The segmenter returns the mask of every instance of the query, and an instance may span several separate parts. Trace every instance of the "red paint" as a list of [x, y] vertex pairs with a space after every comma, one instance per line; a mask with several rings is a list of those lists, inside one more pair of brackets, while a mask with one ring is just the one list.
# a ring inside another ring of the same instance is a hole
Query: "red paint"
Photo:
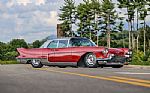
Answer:
[[68, 48], [56, 48], [52, 49], [48, 48], [41, 48], [31, 49], [19, 48], [17, 49], [20, 54], [21, 55], [16, 58], [48, 58], [48, 61], [53, 62], [78, 62], [81, 57], [82, 56], [88, 52], [91, 52], [95, 54], [97, 58], [102, 57], [100, 58], [105, 58], [105, 55], [101, 52], [105, 50], [105, 48], [103, 47], [70, 47]]

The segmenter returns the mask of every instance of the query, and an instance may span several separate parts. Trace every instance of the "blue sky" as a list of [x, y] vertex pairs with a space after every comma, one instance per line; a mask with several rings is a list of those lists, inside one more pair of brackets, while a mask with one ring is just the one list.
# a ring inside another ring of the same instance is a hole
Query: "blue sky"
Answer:
[[30, 43], [37, 39], [39, 40], [44, 38], [47, 36], [51, 35], [56, 34], [56, 24], [59, 23], [58, 18], [58, 12], [60, 7], [63, 3], [63, 0], [0, 0], [0, 31], [1, 35], [0, 37], [0, 41], [4, 42], [8, 42], [12, 39], [17, 38], [22, 38], [26, 40], [26, 41]]
[[[52, 35], [56, 35], [56, 25], [61, 22], [58, 21], [58, 14], [60, 6], [64, 5], [63, 4], [63, 0], [0, 0], [0, 32], [1, 36], [0, 37], [0, 41], [4, 42], [8, 42], [12, 39], [17, 38], [24, 39], [29, 43], [30, 43], [36, 40], [40, 40], [48, 36]], [[78, 4], [83, 1], [81, 0], [76, 0], [76, 3]], [[116, 0], [113, 0], [113, 2], [116, 2]], [[150, 20], [150, 18], [147, 19]]]

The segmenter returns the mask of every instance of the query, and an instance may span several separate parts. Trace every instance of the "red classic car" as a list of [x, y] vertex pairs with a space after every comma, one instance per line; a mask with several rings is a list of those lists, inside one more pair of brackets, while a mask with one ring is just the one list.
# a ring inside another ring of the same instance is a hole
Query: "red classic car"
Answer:
[[[19, 48], [17, 49], [20, 55], [17, 57], [18, 61], [23, 62], [31, 62], [31, 65], [35, 68], [41, 68], [43, 65], [54, 66], [64, 67], [69, 66], [78, 66], [91, 67], [95, 67], [102, 66], [100, 67], [107, 66], [116, 67], [118, 68], [123, 66], [125, 61], [123, 60], [122, 59], [124, 59], [124, 51], [119, 49], [114, 51], [116, 52], [114, 53], [112, 52], [106, 48], [104, 47], [100, 47], [96, 46], [96, 44], [90, 40], [86, 38], [77, 37], [74, 37], [70, 38], [65, 38], [49, 40], [43, 44], [40, 48], [27, 49], [23, 48]], [[117, 57], [121, 59], [121, 60], [117, 61], [113, 61], [114, 57], [115, 59]], [[110, 51], [110, 53], [108, 52]]]

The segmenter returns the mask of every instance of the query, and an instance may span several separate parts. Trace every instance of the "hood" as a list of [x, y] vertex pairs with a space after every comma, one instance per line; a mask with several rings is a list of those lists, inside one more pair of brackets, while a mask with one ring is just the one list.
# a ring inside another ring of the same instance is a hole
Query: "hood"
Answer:
[[110, 54], [114, 54], [119, 56], [123, 56], [124, 55], [124, 51], [122, 49], [116, 48], [109, 48], [109, 52]]

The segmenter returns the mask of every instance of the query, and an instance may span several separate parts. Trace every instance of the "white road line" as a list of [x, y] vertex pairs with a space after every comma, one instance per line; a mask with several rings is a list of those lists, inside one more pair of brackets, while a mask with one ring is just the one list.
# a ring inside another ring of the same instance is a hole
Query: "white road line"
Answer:
[[150, 75], [150, 73], [141, 73], [129, 72], [116, 72], [114, 73], [123, 74], [135, 74], [138, 75], [136, 74], [143, 75]]

